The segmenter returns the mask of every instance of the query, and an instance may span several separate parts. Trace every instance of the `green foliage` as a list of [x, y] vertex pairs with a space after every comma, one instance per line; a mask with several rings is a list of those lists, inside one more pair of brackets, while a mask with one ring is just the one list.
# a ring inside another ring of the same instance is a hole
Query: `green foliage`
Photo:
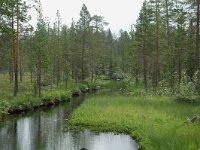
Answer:
[[196, 144], [192, 143], [191, 146], [190, 144], [188, 150], [196, 150], [197, 148]]
[[128, 83], [122, 80], [123, 81], [119, 81], [105, 80], [107, 81], [103, 81], [99, 84], [104, 88], [106, 89], [117, 90], [122, 89], [126, 90], [128, 86]]
[[[35, 31], [29, 26], [21, 30], [20, 45], [21, 52], [20, 61], [20, 76], [23, 72], [30, 72], [35, 83], [36, 94], [40, 93], [42, 84], [57, 86], [64, 81], [67, 88], [68, 82], [71, 78], [77, 82], [83, 83], [85, 79], [90, 78], [90, 82], [95, 82], [99, 76], [105, 76], [110, 79], [115, 79], [118, 77], [123, 77], [127, 74], [132, 74], [131, 78], [135, 78], [137, 86], [140, 82], [144, 83], [145, 90], [152, 91], [152, 86], [156, 89], [154, 93], [160, 95], [173, 92], [176, 86], [182, 82], [185, 70], [191, 81], [197, 68], [195, 66], [197, 57], [195, 40], [199, 38], [195, 37], [196, 30], [195, 14], [191, 15], [188, 5], [197, 7], [197, 3], [193, 1], [187, 4], [180, 1], [175, 2], [171, 0], [162, 1], [156, 0], [144, 1], [135, 27], [129, 32], [121, 30], [118, 38], [108, 28], [107, 32], [104, 27], [109, 24], [105, 21], [103, 16], [91, 15], [86, 5], [83, 4], [80, 14], [80, 19], [76, 22], [72, 21], [71, 27], [61, 24], [61, 19], [59, 11], [57, 11], [56, 20], [52, 27], [44, 18], [42, 14], [41, 5], [40, 1], [35, 0], [38, 14], [38, 23]], [[16, 13], [16, 1], [10, 0], [4, 0], [0, 2], [1, 7], [0, 14], [1, 18], [0, 23], [0, 71], [5, 71], [10, 73], [10, 81], [12, 84], [13, 72], [13, 59], [12, 52], [15, 33], [12, 23], [15, 25]], [[20, 24], [28, 21], [28, 6], [24, 0], [19, 0], [20, 4]], [[132, 95], [142, 95], [146, 93], [143, 89], [140, 93], [138, 89]], [[200, 91], [197, 85], [195, 85], [197, 92]], [[188, 83], [184, 82], [186, 84], [180, 86], [187, 86]], [[135, 90], [132, 87], [131, 91]]]
[[45, 91], [43, 94], [42, 99], [45, 103], [45, 101], [53, 100], [51, 101], [56, 100], [61, 101], [65, 101], [70, 98], [71, 98], [71, 93], [72, 95], [71, 91], [63, 90], [54, 90], [52, 91]]
[[[52, 87], [48, 86], [43, 87], [43, 92], [41, 96], [42, 97], [38, 97], [33, 94], [32, 93], [32, 86], [30, 82], [29, 74], [25, 74], [24, 79], [23, 81], [19, 83], [19, 89], [20, 93], [17, 97], [13, 97], [11, 93], [12, 89], [12, 85], [10, 85], [8, 80], [7, 79], [9, 76], [6, 74], [0, 74], [0, 85], [0, 122], [9, 112], [22, 111], [28, 111], [33, 110], [40, 107], [48, 105], [53, 105], [62, 102], [67, 101], [71, 98], [73, 93], [75, 92], [79, 92], [87, 87], [91, 87], [86, 84], [77, 84], [75, 81], [71, 80], [68, 81], [68, 86], [66, 87], [64, 82], [60, 82], [60, 83], [57, 88], [54, 84]], [[90, 85], [94, 87], [96, 85]]]
[[154, 150], [174, 150], [191, 149], [195, 148], [198, 149], [200, 135], [200, 131], [199, 124], [185, 123], [188, 117], [192, 116], [193, 114], [200, 113], [200, 106], [198, 105], [195, 106], [188, 104], [173, 103], [175, 102], [169, 98], [165, 97], [143, 97], [109, 96], [94, 96], [87, 99], [71, 116], [70, 122], [71, 128], [88, 128], [95, 131], [104, 131], [121, 132], [130, 134], [139, 141], [141, 147], [145, 149]]
[[178, 101], [182, 102], [195, 103], [200, 102], [200, 95], [199, 90], [200, 90], [199, 86], [200, 88], [199, 75], [199, 71], [197, 71], [194, 75], [194, 76], [191, 82], [185, 83], [181, 83], [181, 84], [177, 89], [174, 94], [175, 95], [175, 99]]
[[1, 101], [0, 99], [0, 119], [1, 121], [2, 117], [6, 115], [7, 113], [7, 109], [8, 111], [9, 104], [6, 99], [2, 99]]
[[37, 97], [33, 97], [33, 96], [28, 94], [24, 94], [24, 95], [17, 97], [13, 99], [9, 102], [9, 111], [18, 110], [18, 109], [21, 110], [27, 110], [32, 108], [37, 105], [40, 105], [41, 101], [41, 99]]
[[[183, 124], [186, 117], [195, 113], [199, 113], [199, 105], [195, 106], [182, 103], [176, 103], [165, 97], [154, 97], [158, 95], [174, 95], [178, 101], [193, 103], [200, 100], [200, 72], [196, 70], [196, 54], [195, 50], [196, 46], [195, 39], [195, 33], [198, 34], [194, 21], [196, 19], [188, 15], [191, 10], [183, 9], [188, 6], [180, 1], [174, 2], [171, 0], [162, 1], [156, 0], [144, 1], [141, 11], [134, 30], [129, 33], [121, 30], [119, 37], [115, 37], [110, 29], [106, 31], [103, 26], [107, 25], [102, 16], [91, 16], [85, 4], [83, 6], [80, 12], [80, 18], [78, 22], [73, 21], [70, 29], [65, 25], [61, 25], [61, 18], [58, 10], [56, 21], [52, 27], [43, 19], [41, 7], [39, 1], [37, 9], [39, 16], [36, 30], [28, 33], [26, 32], [30, 29], [25, 30], [24, 35], [20, 33], [22, 53], [20, 59], [20, 71], [30, 72], [28, 75], [23, 77], [23, 81], [19, 83], [19, 95], [16, 99], [11, 96], [12, 88], [13, 58], [12, 54], [13, 40], [15, 36], [15, 32], [11, 25], [15, 25], [16, 11], [16, 1], [10, 0], [4, 0], [0, 2], [1, 9], [0, 10], [0, 73], [1, 84], [0, 91], [0, 117], [5, 116], [9, 110], [23, 110], [64, 101], [71, 97], [72, 93], [76, 93], [85, 90], [94, 89], [98, 83], [111, 94], [126, 95], [123, 97], [98, 97], [90, 99], [72, 116], [72, 125], [85, 126], [97, 130], [124, 132], [128, 133], [139, 138], [142, 146], [149, 149], [198, 149], [194, 141], [199, 139], [199, 130], [198, 125], [188, 124]], [[28, 21], [26, 3], [20, 3], [24, 0], [19, 0], [21, 13], [20, 23]], [[32, 93], [34, 84], [37, 91], [41, 97], [35, 97]], [[4, 75], [2, 71], [10, 72], [10, 85], [9, 82], [9, 77]], [[117, 79], [118, 77], [124, 80], [119, 81], [103, 80], [106, 79]], [[143, 87], [142, 82], [144, 82], [145, 90]], [[41, 89], [44, 91], [40, 95]], [[136, 97], [127, 97], [127, 95], [132, 96]]]
[[195, 89], [199, 96], [200, 96], [200, 70], [198, 70], [195, 74], [194, 79], [194, 83]]

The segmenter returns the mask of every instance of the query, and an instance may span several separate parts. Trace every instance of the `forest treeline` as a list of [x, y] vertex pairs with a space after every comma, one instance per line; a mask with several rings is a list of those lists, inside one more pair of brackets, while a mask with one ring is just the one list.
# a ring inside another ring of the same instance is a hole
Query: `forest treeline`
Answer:
[[[56, 20], [52, 26], [42, 15], [42, 7], [39, 0], [34, 0], [32, 5], [28, 5], [24, 0], [0, 0], [0, 73], [9, 73], [10, 78], [10, 82], [14, 87], [14, 95], [16, 96], [18, 92], [18, 82], [23, 79], [24, 73], [30, 73], [30, 77], [37, 94], [41, 95], [41, 86], [45, 84], [49, 85], [58, 84], [63, 81], [67, 84], [68, 80], [73, 80], [81, 83], [87, 80], [94, 82], [99, 78], [103, 76], [110, 79], [129, 77], [135, 81], [134, 84], [137, 86], [143, 85], [146, 90], [150, 88], [166, 88], [172, 93], [179, 89], [183, 88], [189, 90], [192, 95], [196, 94], [200, 94], [200, 72], [198, 72], [200, 65], [200, 32], [199, 28], [200, 18], [200, 0], [182, 0], [178, 1], [168, 0], [149, 0], [144, 2], [136, 24], [132, 26], [130, 32], [121, 30], [117, 36], [112, 33], [110, 29], [107, 29], [107, 23], [103, 16], [95, 15], [91, 15], [85, 4], [82, 7], [80, 13], [80, 19], [77, 21], [72, 20], [71, 26], [64, 25], [59, 11], [56, 14]], [[33, 6], [38, 14], [38, 21], [36, 29], [27, 23], [30, 19], [28, 12]]]

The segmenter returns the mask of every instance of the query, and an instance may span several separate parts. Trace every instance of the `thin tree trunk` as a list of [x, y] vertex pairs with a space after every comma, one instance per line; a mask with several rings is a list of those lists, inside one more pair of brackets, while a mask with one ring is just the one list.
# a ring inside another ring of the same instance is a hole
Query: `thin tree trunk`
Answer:
[[51, 91], [53, 88], [53, 75], [51, 75]]
[[144, 87], [146, 91], [147, 89], [148, 84], [147, 75], [147, 53], [146, 42], [146, 38], [144, 35], [143, 40], [143, 69], [144, 73], [143, 71], [144, 81]]
[[56, 84], [58, 87], [60, 80], [60, 64], [58, 59], [60, 58], [57, 58], [57, 65], [56, 69], [57, 67], [56, 71], [57, 69], [56, 74]]
[[33, 71], [31, 69], [31, 83], [32, 85], [33, 75]]
[[84, 80], [85, 75], [84, 71], [85, 73], [84, 68], [84, 58], [85, 54], [84, 56], [85, 52], [85, 35], [86, 31], [84, 29], [82, 40], [82, 46], [81, 59], [81, 82], [85, 81]]
[[139, 84], [139, 74], [138, 63], [136, 63], [135, 76], [135, 81], [137, 87]]
[[124, 50], [122, 50], [122, 72], [124, 75], [125, 71], [125, 57]]
[[170, 37], [170, 33], [169, 20], [169, 2], [168, 4], [169, 0], [165, 0], [166, 10], [165, 14], [166, 12], [166, 26], [167, 40], [168, 45], [170, 48], [171, 42]]
[[200, 69], [200, 0], [197, 0], [197, 18], [196, 33], [196, 57], [197, 65], [197, 69]]
[[66, 67], [65, 70], [66, 68], [65, 73], [65, 77], [64, 75], [65, 82], [65, 86], [67, 89], [68, 85], [68, 75], [69, 77], [68, 73], [68, 69]]
[[37, 84], [38, 96], [41, 97], [41, 60], [39, 60], [39, 62], [37, 70]]
[[178, 82], [180, 87], [182, 76], [182, 70], [181, 67], [182, 69], [181, 64], [181, 56], [180, 52], [181, 54], [180, 50], [179, 48], [178, 53]]
[[61, 70], [60, 55], [60, 14], [58, 10], [57, 12], [57, 16], [58, 22], [57, 27], [58, 25], [57, 30], [58, 34], [57, 43], [58, 41], [57, 55], [57, 70], [56, 74], [57, 82], [57, 87], [60, 81], [61, 77], [60, 73], [61, 75]]
[[92, 63], [91, 70], [91, 82], [93, 82], [94, 78], [94, 65]]
[[10, 62], [9, 72], [10, 80], [10, 86], [13, 82], [13, 59], [11, 59]]
[[19, 62], [19, 4], [18, 0], [17, 1], [17, 25], [16, 40], [16, 47], [14, 55], [14, 96], [17, 96], [18, 92], [18, 78]]
[[158, 85], [158, 83], [160, 79], [160, 69], [159, 54], [159, 36], [160, 32], [159, 27], [160, 29], [159, 24], [159, 5], [157, 1], [156, 2], [156, 62], [155, 66], [156, 64], [155, 77], [156, 77], [155, 82], [156, 88]]
[[20, 81], [22, 81], [23, 77], [22, 63], [22, 57], [21, 53], [22, 51], [20, 49], [19, 53], [20, 51], [19, 58], [19, 62], [20, 68], [19, 66], [20, 71], [19, 69], [20, 77]]
[[12, 39], [13, 37], [12, 42], [12, 56], [13, 56], [11, 60], [10, 73], [10, 83], [13, 83], [14, 79], [14, 68], [15, 62], [14, 64], [15, 58], [15, 51], [16, 47], [15, 42], [16, 36], [15, 38], [16, 34], [15, 36], [14, 25], [14, 11], [12, 7], [12, 20], [11, 18], [12, 22], [12, 30], [13, 34], [11, 35], [13, 36]]
[[[170, 29], [169, 14], [169, 0], [165, 0], [165, 5], [166, 9], [165, 7], [166, 11], [165, 9], [166, 13], [165, 11], [166, 15], [165, 14], [166, 18], [166, 25], [167, 41], [168, 47], [170, 51], [170, 55], [171, 54], [173, 53], [172, 48], [173, 50], [172, 45], [172, 43]], [[171, 83], [169, 83], [171, 91], [172, 93], [173, 91], [174, 86], [174, 82], [173, 71], [174, 73], [173, 69], [174, 71], [173, 66], [174, 68], [173, 63], [173, 57], [171, 57], [172, 62], [170, 62], [170, 80], [169, 82]]]
[[74, 55], [74, 51], [72, 49], [72, 54], [71, 67], [72, 67], [71, 71], [72, 75], [72, 79], [76, 80], [75, 79], [75, 68]]

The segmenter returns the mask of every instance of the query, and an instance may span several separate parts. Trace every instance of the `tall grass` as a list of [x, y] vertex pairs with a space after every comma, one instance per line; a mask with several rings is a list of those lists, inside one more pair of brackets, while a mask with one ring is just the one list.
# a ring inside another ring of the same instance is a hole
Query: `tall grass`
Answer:
[[123, 132], [131, 134], [133, 137], [137, 137], [140, 141], [140, 145], [145, 149], [160, 150], [196, 150], [200, 148], [200, 124], [196, 123], [186, 123], [187, 118], [195, 114], [200, 114], [200, 106], [196, 106], [189, 104], [178, 104], [173, 101], [169, 98], [165, 97], [148, 97], [110, 96], [96, 96], [89, 98], [72, 114], [70, 122], [72, 128], [76, 127], [80, 128], [88, 128], [94, 130], [100, 131], [104, 131]]

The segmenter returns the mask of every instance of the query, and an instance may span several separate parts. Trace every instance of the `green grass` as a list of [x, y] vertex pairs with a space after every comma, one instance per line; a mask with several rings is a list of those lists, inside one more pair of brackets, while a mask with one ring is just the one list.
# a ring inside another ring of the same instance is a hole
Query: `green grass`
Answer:
[[145, 149], [160, 150], [196, 150], [200, 148], [200, 124], [196, 123], [185, 123], [187, 119], [195, 114], [200, 114], [200, 106], [196, 106], [189, 104], [183, 104], [177, 103], [166, 97], [137, 97], [115, 96], [94, 96], [89, 98], [71, 115], [70, 124], [72, 128], [88, 128], [92, 130], [99, 131], [108, 131], [128, 133], [135, 138], [140, 141], [141, 147]]
[[1, 98], [0, 103], [0, 122], [7, 114], [8, 116], [9, 112], [21, 111], [34, 110], [37, 106], [37, 108], [42, 106], [53, 105], [60, 102], [65, 101], [71, 98], [72, 94], [71, 90], [54, 90], [52, 91], [44, 91], [42, 97], [37, 97], [32, 94], [28, 93], [20, 94], [19, 96], [15, 97], [9, 97]]
[[70, 98], [71, 98], [73, 92], [77, 92], [87, 87], [87, 85], [85, 84], [77, 84], [73, 81], [68, 81], [68, 83], [67, 88], [64, 82], [59, 82], [59, 86], [53, 85], [52, 89], [51, 86], [46, 86], [42, 87], [42, 96], [40, 97], [33, 95], [33, 85], [30, 80], [30, 75], [26, 73], [23, 77], [23, 81], [19, 81], [19, 92], [17, 97], [13, 97], [13, 84], [14, 83], [10, 84], [8, 74], [4, 73], [6, 74], [0, 74], [0, 122], [10, 111], [21, 110], [30, 110], [38, 106], [47, 105], [51, 103], [53, 104], [58, 102], [65, 101]]
[[[200, 114], [200, 105], [195, 105], [184, 103], [177, 103], [169, 98], [167, 97], [163, 97], [149, 96], [154, 95], [145, 91], [141, 88], [137, 88], [124, 81], [115, 81], [101, 80], [96, 83], [109, 90], [107, 92], [107, 96], [98, 95], [90, 97], [72, 114], [70, 124], [72, 128], [88, 128], [97, 131], [107, 131], [120, 132], [129, 134], [138, 140], [144, 149], [161, 150], [196, 150], [200, 148], [200, 124], [196, 123], [185, 123], [188, 117], [190, 117], [196, 114]], [[54, 85], [52, 90], [49, 86], [42, 87], [42, 97], [36, 97], [32, 94], [33, 86], [30, 82], [29, 75], [24, 76], [23, 81], [19, 83], [19, 95], [15, 99], [12, 95], [13, 85], [9, 83], [9, 79], [7, 74], [0, 74], [0, 120], [8, 114], [8, 110], [21, 109], [31, 109], [32, 107], [41, 105], [45, 103], [60, 101], [64, 101], [71, 96], [72, 93], [79, 91], [87, 86], [94, 88], [97, 84], [76, 84], [72, 81], [69, 81], [68, 86], [65, 86], [64, 82], [61, 82], [58, 87]], [[126, 95], [133, 95], [131, 96], [124, 96]]]

